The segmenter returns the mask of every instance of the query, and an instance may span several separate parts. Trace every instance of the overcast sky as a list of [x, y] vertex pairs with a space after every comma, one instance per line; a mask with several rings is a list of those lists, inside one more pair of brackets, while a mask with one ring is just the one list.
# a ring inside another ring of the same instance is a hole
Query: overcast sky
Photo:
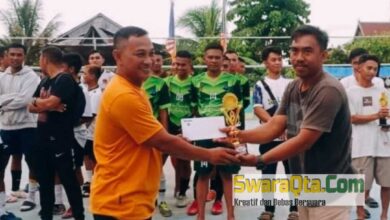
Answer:
[[[151, 37], [167, 37], [168, 33], [169, 9], [170, 0], [65, 0], [42, 0], [44, 9], [45, 23], [57, 14], [60, 14], [60, 19], [63, 23], [59, 34], [69, 30], [75, 26], [101, 12], [123, 26], [132, 25], [143, 27], [149, 32]], [[310, 4], [311, 15], [310, 16], [310, 23], [320, 27], [328, 32], [330, 36], [353, 36], [357, 25], [358, 20], [365, 21], [390, 21], [390, 0], [304, 0]], [[184, 14], [187, 9], [209, 4], [211, 0], [175, 0], [175, 17], [177, 18]], [[9, 0], [0, 0], [0, 10], [7, 9]], [[176, 29], [176, 34], [182, 36], [189, 37], [190, 35], [185, 30]], [[0, 36], [5, 34], [3, 25], [1, 23], [0, 30]], [[330, 41], [333, 45], [339, 42], [334, 40]], [[233, 26], [229, 25], [230, 29]]]

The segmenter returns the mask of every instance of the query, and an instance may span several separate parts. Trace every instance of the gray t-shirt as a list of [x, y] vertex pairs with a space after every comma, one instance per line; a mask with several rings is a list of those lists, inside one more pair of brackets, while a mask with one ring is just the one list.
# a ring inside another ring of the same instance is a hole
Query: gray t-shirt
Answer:
[[319, 81], [311, 88], [303, 92], [300, 91], [301, 80], [297, 79], [290, 83], [286, 89], [282, 99], [282, 102], [277, 112], [278, 115], [287, 115], [287, 138], [296, 137], [302, 128], [315, 130], [324, 132], [311, 148], [297, 156], [289, 159], [290, 167], [293, 174], [350, 174], [354, 172], [351, 166], [351, 127], [350, 114], [347, 97], [344, 89], [338, 80], [326, 73], [324, 73]]

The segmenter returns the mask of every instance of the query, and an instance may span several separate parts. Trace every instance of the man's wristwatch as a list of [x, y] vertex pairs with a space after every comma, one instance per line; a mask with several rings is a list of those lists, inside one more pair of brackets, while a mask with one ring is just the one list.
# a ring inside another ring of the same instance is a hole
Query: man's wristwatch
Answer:
[[256, 169], [258, 170], [262, 170], [266, 168], [266, 165], [263, 159], [262, 155], [258, 155], [260, 156], [257, 156]]

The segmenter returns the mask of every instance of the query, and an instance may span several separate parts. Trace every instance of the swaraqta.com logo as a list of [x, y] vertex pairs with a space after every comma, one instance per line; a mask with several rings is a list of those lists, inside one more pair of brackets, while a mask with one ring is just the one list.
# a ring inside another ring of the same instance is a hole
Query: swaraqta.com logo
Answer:
[[314, 207], [323, 206], [349, 206], [364, 205], [364, 175], [335, 174], [331, 175], [316, 175], [312, 174], [290, 175], [279, 174], [275, 175], [249, 174], [238, 174], [233, 176], [233, 206], [265, 206], [263, 205], [287, 206], [293, 205]]

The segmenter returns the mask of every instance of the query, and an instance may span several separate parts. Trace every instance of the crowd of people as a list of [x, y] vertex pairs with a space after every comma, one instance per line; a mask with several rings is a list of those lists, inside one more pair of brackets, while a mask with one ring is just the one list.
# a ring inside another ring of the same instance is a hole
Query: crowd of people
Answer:
[[[234, 50], [226, 50], [218, 43], [211, 43], [205, 47], [203, 56], [206, 72], [194, 74], [191, 51], [178, 51], [172, 59], [170, 71], [162, 69], [164, 54], [155, 50], [146, 30], [136, 27], [123, 27], [114, 36], [112, 54], [116, 63], [116, 74], [102, 68], [105, 61], [102, 53], [96, 50], [90, 52], [85, 66], [81, 56], [73, 52], [65, 53], [55, 46], [49, 46], [41, 49], [39, 62], [41, 77], [24, 63], [26, 48], [20, 44], [12, 44], [0, 50], [0, 127], [1, 131], [0, 172], [0, 220], [21, 219], [6, 210], [5, 204], [24, 198], [20, 211], [29, 211], [36, 208], [38, 190], [40, 205], [40, 219], [52, 220], [54, 215], [60, 215], [64, 218], [84, 219], [83, 197], [90, 197], [90, 210], [96, 220], [131, 219], [151, 219], [156, 206], [163, 217], [175, 215], [170, 207], [187, 208], [187, 215], [195, 215], [198, 220], [206, 219], [206, 201], [213, 201], [211, 213], [218, 216], [224, 212], [222, 200], [224, 196], [227, 220], [235, 219], [231, 176], [240, 172], [240, 166], [253, 166], [264, 174], [276, 174], [277, 162], [282, 160], [286, 174], [366, 174], [365, 197], [367, 206], [378, 207], [378, 203], [369, 195], [374, 178], [381, 187], [381, 220], [387, 219], [390, 196], [390, 172], [385, 168], [390, 166], [390, 125], [385, 121], [389, 114], [389, 94], [379, 76], [380, 59], [361, 48], [352, 49], [349, 58], [354, 74], [340, 81], [325, 72], [322, 66], [327, 57], [328, 35], [314, 26], [304, 25], [295, 30], [291, 37], [290, 60], [297, 79], [286, 79], [282, 73], [282, 50], [276, 45], [265, 47], [260, 56], [266, 70], [265, 76], [255, 84], [253, 91], [253, 110], [260, 123], [255, 129], [245, 129], [245, 110], [250, 104], [250, 86], [245, 74], [245, 63]], [[243, 154], [232, 148], [230, 138], [192, 142], [182, 136], [181, 118], [224, 116], [221, 110], [223, 97], [228, 93], [236, 95], [242, 107], [238, 125], [220, 129], [230, 137], [236, 137], [242, 144], [259, 143], [259, 155]], [[311, 207], [291, 206], [287, 219], [350, 219], [351, 207]], [[175, 204], [168, 204], [166, 197], [166, 179], [162, 169], [169, 157], [175, 171], [174, 190]], [[27, 190], [20, 190], [22, 154], [30, 170]], [[12, 191], [8, 196], [5, 191], [4, 172], [11, 156]], [[276, 205], [266, 205], [258, 220], [279, 219], [275, 214]], [[357, 210], [358, 219], [370, 218], [370, 214], [362, 205]], [[193, 198], [187, 196], [192, 174], [191, 161], [194, 161]], [[64, 188], [70, 207], [66, 210], [62, 194]]]

